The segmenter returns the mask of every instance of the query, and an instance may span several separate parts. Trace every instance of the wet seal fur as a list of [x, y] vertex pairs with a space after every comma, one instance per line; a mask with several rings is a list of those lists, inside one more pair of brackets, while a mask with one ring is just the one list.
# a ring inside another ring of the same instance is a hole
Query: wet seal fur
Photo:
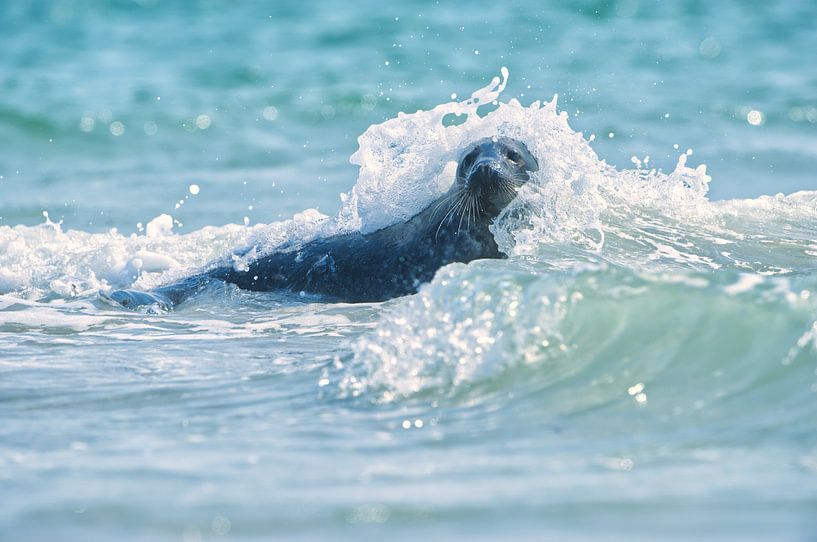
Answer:
[[295, 250], [275, 252], [257, 259], [240, 271], [229, 265], [216, 268], [174, 284], [149, 291], [121, 290], [101, 295], [110, 301], [128, 308], [152, 307], [167, 311], [216, 280], [254, 291], [287, 291], [321, 296], [326, 301], [351, 302], [377, 302], [417, 292], [420, 285], [431, 280], [440, 267], [453, 262], [465, 263], [479, 259], [498, 259], [506, 257], [498, 248], [489, 227], [493, 221], [515, 196], [519, 187], [529, 180], [529, 174], [538, 170], [538, 162], [523, 143], [507, 137], [495, 137], [480, 140], [468, 146], [461, 156], [453, 185], [447, 193], [410, 219], [366, 234], [354, 232], [314, 240]]

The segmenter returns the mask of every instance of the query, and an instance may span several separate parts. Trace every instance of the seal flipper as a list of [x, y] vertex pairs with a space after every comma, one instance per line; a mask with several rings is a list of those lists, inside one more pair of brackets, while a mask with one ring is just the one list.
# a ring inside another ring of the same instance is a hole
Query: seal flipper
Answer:
[[145, 292], [133, 290], [119, 290], [109, 293], [101, 292], [101, 296], [105, 299], [126, 308], [134, 310], [144, 307], [156, 307], [163, 311], [167, 311], [171, 309], [173, 304], [166, 296], [149, 292]]
[[162, 311], [168, 311], [181, 302], [200, 291], [214, 279], [208, 274], [203, 274], [190, 277], [180, 282], [149, 291], [127, 290], [117, 290], [109, 293], [101, 292], [101, 296], [108, 301], [129, 309], [137, 310], [143, 307], [155, 307]]

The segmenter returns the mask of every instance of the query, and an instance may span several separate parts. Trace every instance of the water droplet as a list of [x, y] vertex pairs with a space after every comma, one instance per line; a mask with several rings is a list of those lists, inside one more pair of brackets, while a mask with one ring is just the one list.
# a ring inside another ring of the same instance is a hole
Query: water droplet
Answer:
[[699, 46], [699, 54], [703, 57], [709, 59], [713, 59], [717, 57], [721, 52], [721, 46], [719, 42], [715, 39], [711, 37], [703, 39]]
[[263, 111], [263, 117], [269, 121], [273, 121], [277, 119], [278, 115], [278, 111], [276, 107], [272, 106], [266, 106]]
[[205, 130], [209, 128], [211, 124], [211, 119], [207, 114], [202, 114], [197, 117], [195, 122], [197, 127], [202, 130]]
[[748, 123], [754, 126], [762, 125], [765, 119], [761, 111], [755, 110], [750, 110], [747, 115], [747, 119]]

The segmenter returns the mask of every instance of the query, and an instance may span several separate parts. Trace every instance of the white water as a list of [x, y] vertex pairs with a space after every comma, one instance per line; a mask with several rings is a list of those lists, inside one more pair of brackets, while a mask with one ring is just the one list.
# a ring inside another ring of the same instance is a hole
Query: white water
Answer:
[[[467, 519], [477, 531], [483, 515], [500, 514], [536, 531], [539, 524], [568, 525], [559, 507], [567, 503], [582, 521], [612, 509], [617, 514], [601, 522], [622, 530], [652, 507], [675, 518], [661, 524], [681, 526], [676, 509], [713, 505], [696, 516], [750, 537], [775, 529], [791, 538], [813, 531], [809, 513], [817, 496], [816, 437], [817, 192], [717, 202], [705, 198], [710, 180], [703, 166], [689, 167], [694, 155], [681, 151], [673, 172], [613, 168], [597, 158], [587, 137], [572, 130], [555, 102], [500, 102], [505, 74], [464, 102], [453, 102], [371, 126], [359, 139], [360, 176], [334, 218], [309, 209], [289, 220], [251, 226], [231, 224], [178, 234], [170, 215], [158, 216], [134, 234], [81, 232], [49, 221], [37, 226], [0, 226], [0, 395], [4, 407], [0, 444], [1, 501], [11, 503], [0, 515], [0, 524], [18, 531], [34, 517], [44, 517], [77, 540], [94, 524], [98, 540], [124, 535], [148, 517], [161, 537], [179, 522], [167, 514], [180, 510], [198, 531], [228, 516], [238, 538], [264, 538], [268, 520], [287, 524], [285, 532], [309, 532], [314, 523], [331, 526]], [[411, 216], [443, 192], [451, 182], [452, 166], [466, 142], [495, 134], [521, 139], [536, 156], [541, 168], [492, 228], [508, 259], [447, 266], [417, 295], [373, 305], [332, 305], [223, 287], [207, 290], [169, 314], [147, 315], [118, 310], [98, 301], [98, 290], [127, 287], [146, 289], [178, 279], [247, 245], [258, 249], [230, 262], [237, 266], [265, 251], [356, 228], [369, 231]], [[466, 116], [456, 127], [443, 122], [451, 113]]]

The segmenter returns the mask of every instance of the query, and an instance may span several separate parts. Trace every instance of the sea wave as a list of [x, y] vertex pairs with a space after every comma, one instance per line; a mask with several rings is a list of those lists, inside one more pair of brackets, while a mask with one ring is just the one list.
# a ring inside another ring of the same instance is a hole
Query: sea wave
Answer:
[[545, 393], [548, 401], [569, 413], [615, 401], [646, 402], [654, 389], [663, 402], [683, 395], [689, 405], [699, 400], [716, 400], [763, 382], [774, 386], [774, 392], [807, 400], [817, 388], [815, 342], [817, 326], [816, 279], [812, 276], [768, 277], [731, 270], [712, 273], [683, 271], [646, 273], [597, 261], [562, 271], [537, 262], [521, 260], [512, 266], [491, 262], [447, 267], [417, 295], [397, 303], [369, 334], [358, 339], [337, 378], [341, 395], [365, 395], [376, 401], [390, 401], [413, 396], [456, 397], [518, 379], [524, 391]]
[[[649, 397], [648, 389], [671, 385], [674, 372], [697, 366], [689, 382], [715, 371], [743, 368], [761, 380], [789, 366], [813, 365], [817, 246], [817, 192], [712, 202], [706, 196], [710, 179], [704, 166], [688, 167], [691, 151], [680, 152], [676, 168], [668, 173], [648, 168], [637, 158], [633, 169], [617, 169], [598, 159], [586, 137], [570, 128], [566, 114], [557, 110], [556, 100], [524, 106], [515, 100], [498, 101], [509, 74], [503, 69], [502, 75], [464, 101], [447, 103], [372, 126], [362, 135], [352, 161], [360, 165], [360, 177], [333, 218], [309, 209], [288, 220], [265, 225], [212, 226], [184, 235], [175, 234], [173, 217], [162, 215], [128, 237], [114, 230], [100, 234], [67, 229], [46, 219], [39, 227], [0, 227], [0, 293], [44, 301], [65, 298], [93, 298], [99, 289], [118, 287], [148, 288], [174, 280], [213, 261], [229, 263], [237, 246], [256, 246], [239, 260], [348, 229], [372, 230], [412, 215], [442, 193], [450, 183], [457, 154], [467, 142], [494, 134], [522, 139], [539, 160], [540, 169], [492, 226], [497, 242], [510, 259], [447, 265], [419, 294], [386, 304], [376, 328], [351, 342], [348, 355], [321, 382], [334, 382], [340, 394], [387, 401], [417, 394], [453, 395], [523, 372], [529, 386], [546, 389], [591, 367], [594, 377], [581, 380], [593, 389], [583, 395], [570, 386], [555, 389], [586, 396], [582, 401], [607, 401], [629, 390], [641, 390], [623, 397]], [[814, 374], [797, 384], [810, 388]]]

